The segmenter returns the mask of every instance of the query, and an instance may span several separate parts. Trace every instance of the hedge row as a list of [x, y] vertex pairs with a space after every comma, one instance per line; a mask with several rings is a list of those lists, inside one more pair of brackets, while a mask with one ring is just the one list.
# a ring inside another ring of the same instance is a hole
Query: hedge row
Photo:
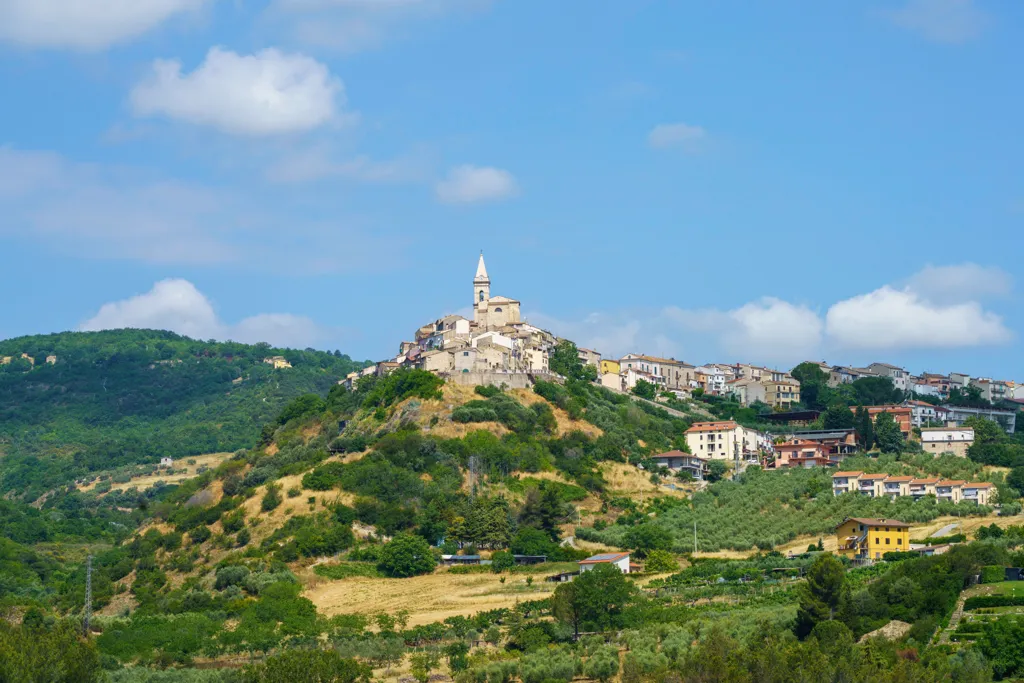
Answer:
[[964, 610], [971, 610], [981, 608], [1013, 606], [1024, 606], [1024, 596], [977, 596], [966, 599], [964, 606]]

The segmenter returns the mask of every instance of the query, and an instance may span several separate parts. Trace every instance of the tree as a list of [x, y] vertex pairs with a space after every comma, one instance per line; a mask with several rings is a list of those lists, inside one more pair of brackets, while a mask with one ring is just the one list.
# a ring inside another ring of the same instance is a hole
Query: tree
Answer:
[[464, 641], [458, 640], [444, 647], [443, 652], [448, 661], [450, 670], [457, 673], [465, 670], [468, 666], [468, 659], [469, 647]]
[[102, 670], [95, 644], [82, 638], [79, 621], [59, 621], [51, 630], [11, 626], [6, 620], [0, 619], [0, 681], [44, 681], [58, 683], [88, 683], [101, 680]]
[[865, 407], [861, 406], [856, 409], [854, 425], [858, 440], [863, 450], [868, 451], [873, 447], [875, 439], [874, 432], [874, 426], [869, 413]]
[[792, 376], [800, 382], [800, 388], [801, 402], [812, 409], [821, 409], [826, 403], [829, 391], [828, 386], [829, 374], [822, 370], [817, 363], [809, 362], [803, 362], [795, 367], [791, 372]]
[[887, 412], [881, 412], [876, 417], [874, 427], [876, 441], [880, 449], [884, 453], [899, 453], [903, 451], [904, 447], [904, 437], [893, 415]]
[[280, 492], [281, 490], [281, 486], [277, 484], [269, 484], [267, 487], [266, 492], [261, 502], [261, 510], [264, 512], [269, 512], [277, 508], [282, 503], [283, 499]]
[[554, 372], [571, 379], [592, 381], [596, 379], [596, 368], [583, 363], [579, 356], [579, 350], [574, 342], [564, 339], [559, 341], [549, 354], [549, 368]]
[[668, 550], [652, 550], [647, 556], [645, 563], [645, 571], [648, 573], [659, 573], [674, 572], [679, 570], [679, 564], [675, 557]]
[[552, 611], [556, 618], [572, 627], [577, 638], [581, 629], [602, 631], [623, 625], [623, 611], [631, 604], [635, 591], [634, 587], [620, 570], [612, 564], [597, 564], [593, 569], [583, 572], [573, 581], [559, 585], [552, 597]]
[[826, 410], [823, 415], [823, 427], [826, 429], [848, 429], [855, 427], [855, 415], [847, 405], [840, 403], [832, 403]]
[[1018, 497], [1024, 497], [1024, 466], [1019, 466], [1012, 469], [1006, 476], [1006, 483], [1016, 491]]
[[556, 543], [552, 541], [549, 535], [539, 529], [528, 527], [521, 527], [510, 543], [510, 551], [515, 554], [541, 556], [551, 555], [558, 547]]
[[723, 479], [728, 470], [727, 464], [722, 460], [711, 460], [708, 466], [708, 480], [713, 483]]
[[841, 561], [830, 553], [817, 556], [808, 569], [805, 583], [799, 586], [799, 603], [795, 631], [799, 638], [804, 639], [809, 635], [818, 623], [834, 619], [846, 594], [845, 578], [845, 569]]
[[672, 546], [673, 540], [672, 536], [666, 529], [652, 522], [646, 522], [629, 528], [625, 536], [625, 543], [634, 550], [635, 554], [641, 558], [646, 557], [649, 552], [656, 550], [669, 550]]
[[520, 525], [537, 529], [544, 531], [553, 541], [559, 538], [558, 527], [567, 517], [567, 507], [560, 498], [557, 488], [544, 482], [539, 489], [535, 488], [529, 489], [522, 507], [519, 513], [519, 521]]
[[588, 658], [584, 665], [584, 674], [589, 678], [595, 679], [604, 683], [615, 677], [619, 672], [620, 665], [618, 652], [615, 647], [600, 647]]
[[637, 396], [649, 400], [655, 400], [657, 393], [657, 387], [655, 384], [642, 379], [639, 379], [633, 388], [632, 393]]
[[494, 573], [500, 573], [509, 569], [515, 566], [515, 560], [511, 552], [504, 551], [500, 551], [493, 553], [491, 560], [492, 561], [491, 568]]
[[432, 572], [436, 565], [436, 561], [427, 542], [421, 536], [410, 534], [399, 534], [381, 548], [378, 569], [387, 576], [403, 578]]
[[873, 405], [887, 405], [901, 402], [904, 398], [904, 393], [895, 388], [890, 377], [861, 377], [850, 384], [857, 404], [866, 406]]

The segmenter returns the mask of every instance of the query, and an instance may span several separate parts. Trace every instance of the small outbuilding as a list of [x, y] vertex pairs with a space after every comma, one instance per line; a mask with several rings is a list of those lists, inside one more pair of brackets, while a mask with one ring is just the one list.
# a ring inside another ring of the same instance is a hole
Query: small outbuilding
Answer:
[[605, 553], [592, 556], [578, 563], [580, 572], [589, 571], [601, 564], [610, 564], [616, 567], [623, 573], [627, 574], [631, 572], [630, 552], [620, 552], [618, 553]]

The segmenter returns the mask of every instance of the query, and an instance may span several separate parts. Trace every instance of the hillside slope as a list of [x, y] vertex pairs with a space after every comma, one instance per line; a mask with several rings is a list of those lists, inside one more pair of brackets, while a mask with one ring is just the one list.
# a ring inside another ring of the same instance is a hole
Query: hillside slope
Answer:
[[[245, 448], [256, 442], [264, 425], [273, 420], [288, 401], [309, 391], [323, 394], [347, 373], [364, 366], [339, 353], [275, 349], [265, 345], [197, 341], [170, 332], [147, 330], [116, 330], [100, 332], [73, 332], [11, 339], [0, 342], [0, 429], [0, 492], [17, 490], [27, 501], [56, 486], [96, 471], [112, 469], [127, 464], [157, 462], [161, 456], [177, 457]], [[263, 360], [282, 355], [293, 367], [276, 369]]]

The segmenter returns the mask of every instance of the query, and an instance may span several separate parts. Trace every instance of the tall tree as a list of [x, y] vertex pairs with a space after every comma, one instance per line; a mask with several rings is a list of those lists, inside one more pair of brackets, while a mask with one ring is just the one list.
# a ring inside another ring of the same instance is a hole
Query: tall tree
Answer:
[[845, 569], [841, 561], [830, 553], [817, 557], [808, 569], [805, 583], [799, 587], [799, 603], [795, 631], [798, 637], [802, 639], [807, 637], [818, 623], [834, 619], [846, 594], [846, 582]]
[[880, 450], [884, 453], [897, 453], [902, 452], [904, 445], [904, 438], [899, 426], [891, 413], [885, 412], [881, 412], [876, 417], [874, 426], [875, 438]]
[[812, 409], [823, 409], [830, 397], [830, 392], [828, 386], [829, 374], [822, 370], [817, 363], [810, 362], [802, 362], [791, 371], [792, 376], [800, 382], [801, 402]]
[[825, 429], [846, 429], [855, 427], [855, 415], [847, 405], [840, 403], [832, 403], [826, 410], [823, 415], [823, 425]]
[[870, 416], [865, 407], [861, 406], [856, 409], [854, 425], [856, 430], [858, 442], [864, 451], [870, 450], [874, 444], [874, 427]]
[[594, 569], [583, 572], [573, 581], [558, 585], [552, 598], [552, 610], [556, 618], [572, 627], [577, 638], [581, 630], [606, 630], [621, 626], [623, 622], [623, 612], [633, 599], [635, 589], [618, 568], [610, 564], [599, 564]]

